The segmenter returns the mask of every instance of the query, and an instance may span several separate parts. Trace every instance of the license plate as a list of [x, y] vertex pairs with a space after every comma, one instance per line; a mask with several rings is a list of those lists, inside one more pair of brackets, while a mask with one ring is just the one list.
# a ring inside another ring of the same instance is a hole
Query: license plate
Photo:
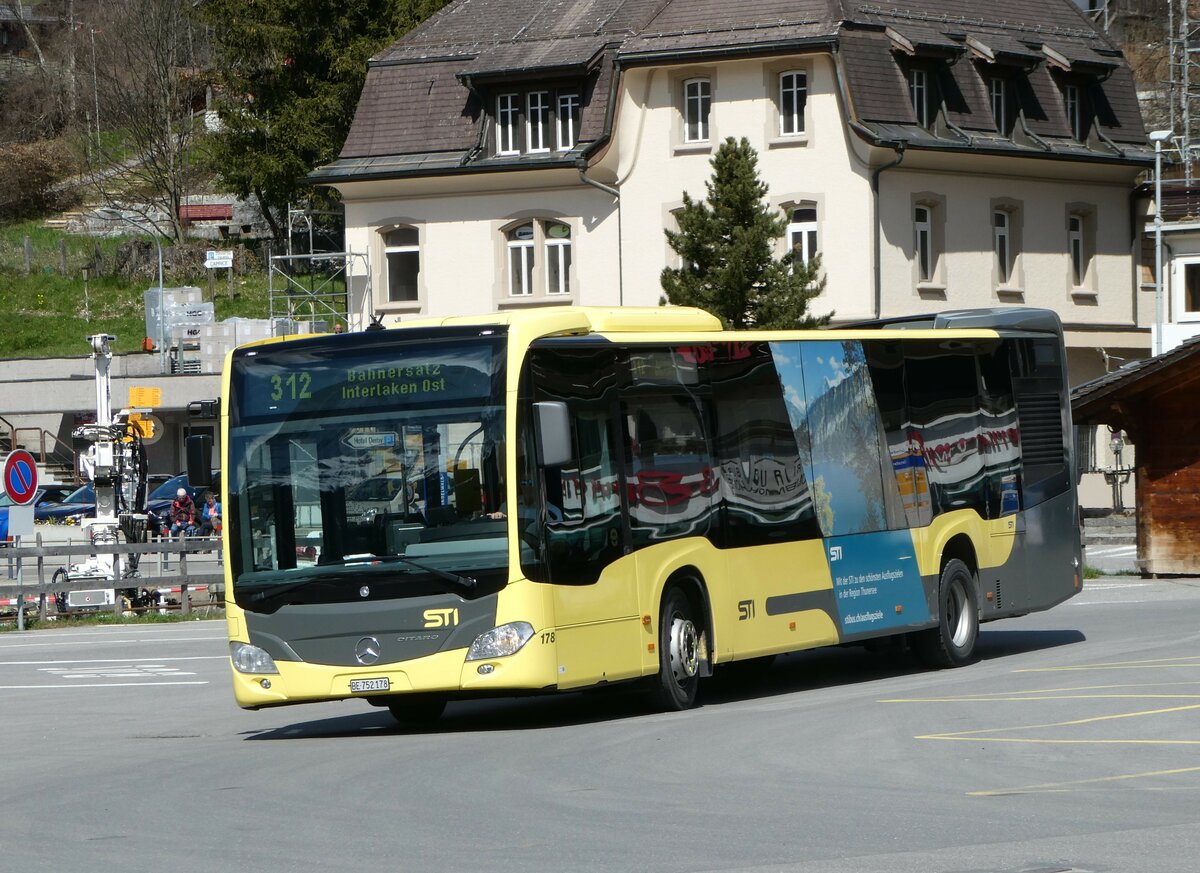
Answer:
[[369, 679], [358, 679], [350, 681], [350, 691], [353, 693], [388, 691], [390, 687], [390, 682], [388, 678], [371, 678]]

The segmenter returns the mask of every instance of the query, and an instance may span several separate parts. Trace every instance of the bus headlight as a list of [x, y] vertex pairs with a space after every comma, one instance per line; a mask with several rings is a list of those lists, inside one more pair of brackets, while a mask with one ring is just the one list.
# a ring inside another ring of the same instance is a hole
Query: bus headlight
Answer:
[[272, 657], [262, 648], [241, 642], [233, 641], [230, 645], [230, 652], [233, 665], [238, 672], [248, 674], [277, 674], [278, 670]]
[[507, 656], [517, 653], [535, 633], [533, 628], [528, 622], [515, 622], [496, 627], [477, 637], [472, 644], [467, 656], [467, 661]]

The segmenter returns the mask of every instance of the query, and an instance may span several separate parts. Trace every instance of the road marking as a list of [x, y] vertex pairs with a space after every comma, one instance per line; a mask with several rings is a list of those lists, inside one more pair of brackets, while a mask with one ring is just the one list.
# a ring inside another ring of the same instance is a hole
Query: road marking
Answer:
[[1044, 744], [1100, 745], [1126, 744], [1131, 745], [1200, 745], [1200, 739], [1189, 740], [1087, 739], [1057, 739], [997, 737], [979, 736], [983, 734], [994, 734], [1012, 731], [1023, 731], [1077, 726], [1124, 719], [1168, 714], [1196, 710], [1200, 710], [1200, 704], [1189, 705], [1128, 713], [1122, 713], [1076, 719], [1062, 722], [980, 729], [966, 731], [916, 736], [915, 739]]
[[[1142, 773], [1127, 774], [1055, 783], [1046, 783], [1007, 789], [967, 792], [967, 796], [984, 797], [1005, 796], [1030, 793], [1060, 793], [1068, 791], [1078, 786], [1096, 785], [1152, 777], [1178, 775], [1187, 773], [1200, 772], [1200, 766], [1168, 770], [1150, 771]], [[1185, 786], [1183, 790], [1196, 790], [1196, 786]], [[1149, 788], [1141, 790], [1165, 790]]]
[[[127, 663], [130, 659], [103, 659], [69, 660], [16, 661], [0, 661], [0, 667], [9, 666], [31, 666], [65, 664], [92, 664], [115, 663]], [[158, 658], [153, 660], [163, 662], [208, 660], [229, 660], [227, 655], [216, 655], [214, 656], [189, 656]]]
[[158, 677], [165, 676], [195, 676], [195, 673], [157, 664], [133, 664], [125, 663], [118, 666], [100, 667], [83, 667], [79, 668], [61, 667], [41, 668], [39, 672], [66, 679], [103, 678], [130, 678], [144, 676]]
[[111, 683], [63, 684], [29, 685], [8, 685], [0, 686], [0, 690], [31, 690], [90, 688], [137, 687], [164, 686], [189, 686], [206, 685], [210, 682], [203, 680], [197, 681], [157, 682]]
[[1105, 662], [1071, 666], [1028, 668], [1022, 668], [1012, 671], [1016, 673], [1063, 672], [1072, 672], [1090, 670], [1141, 669], [1156, 667], [1181, 668], [1200, 668], [1200, 658], [1194, 655], [1174, 658], [1154, 659], [1120, 662]]
[[44, 642], [21, 643], [8, 645], [0, 645], [0, 650], [24, 648], [43, 648], [53, 646], [58, 647], [109, 644], [122, 644], [156, 642], [168, 643], [202, 641], [222, 641], [226, 639], [225, 634], [218, 636], [192, 637], [173, 637], [153, 639], [140, 639], [134, 638], [106, 640], [92, 640], [77, 642], [56, 642], [52, 641]]

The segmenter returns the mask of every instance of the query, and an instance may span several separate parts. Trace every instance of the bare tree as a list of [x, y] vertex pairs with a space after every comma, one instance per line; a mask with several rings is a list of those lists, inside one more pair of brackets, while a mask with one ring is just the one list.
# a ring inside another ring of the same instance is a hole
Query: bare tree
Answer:
[[88, 178], [103, 203], [138, 213], [144, 226], [152, 227], [161, 235], [181, 242], [184, 235], [179, 208], [200, 172], [195, 159], [195, 146], [203, 124], [194, 111], [202, 106], [203, 84], [197, 73], [202, 67], [200, 54], [204, 42], [191, 17], [192, 0], [126, 0], [101, 8], [94, 32], [96, 46], [94, 78], [95, 100], [104, 125], [116, 141], [90, 156]]

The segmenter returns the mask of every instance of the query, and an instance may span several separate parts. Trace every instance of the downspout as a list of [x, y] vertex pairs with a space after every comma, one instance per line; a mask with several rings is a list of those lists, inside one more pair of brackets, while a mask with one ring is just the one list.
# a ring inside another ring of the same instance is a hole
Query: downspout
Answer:
[[[876, 133], [863, 125], [855, 119], [843, 68], [839, 47], [834, 45], [832, 52], [837, 83], [848, 126], [870, 144], [879, 147], [891, 147], [896, 153], [896, 159], [871, 171], [871, 187], [873, 199], [874, 221], [873, 225], [874, 277], [874, 305], [876, 318], [882, 318], [882, 275], [881, 260], [882, 238], [882, 222], [880, 211], [879, 179], [882, 173], [900, 165], [903, 160], [906, 143], [902, 140], [881, 140]], [[850, 150], [851, 154], [858, 157], [851, 144]]]
[[576, 162], [576, 168], [582, 182], [612, 196], [616, 202], [618, 241], [618, 306], [624, 306], [623, 235], [623, 229], [621, 195], [619, 189], [600, 182], [587, 176], [588, 158], [607, 144], [611, 138], [621, 71], [618, 59], [614, 57], [612, 79], [604, 125], [601, 135], [584, 149]]
[[881, 274], [882, 222], [880, 211], [879, 179], [883, 172], [898, 166], [903, 162], [905, 147], [905, 142], [901, 140], [893, 143], [885, 143], [896, 151], [896, 159], [879, 167], [872, 174], [871, 183], [874, 202], [875, 221], [873, 230], [874, 234], [874, 273], [875, 317], [882, 318], [882, 281]]
[[1043, 139], [1029, 130], [1025, 116], [1023, 111], [1019, 111], [1018, 116], [1023, 133], [1040, 146], [1047, 151], [1053, 151], [1052, 147]]

